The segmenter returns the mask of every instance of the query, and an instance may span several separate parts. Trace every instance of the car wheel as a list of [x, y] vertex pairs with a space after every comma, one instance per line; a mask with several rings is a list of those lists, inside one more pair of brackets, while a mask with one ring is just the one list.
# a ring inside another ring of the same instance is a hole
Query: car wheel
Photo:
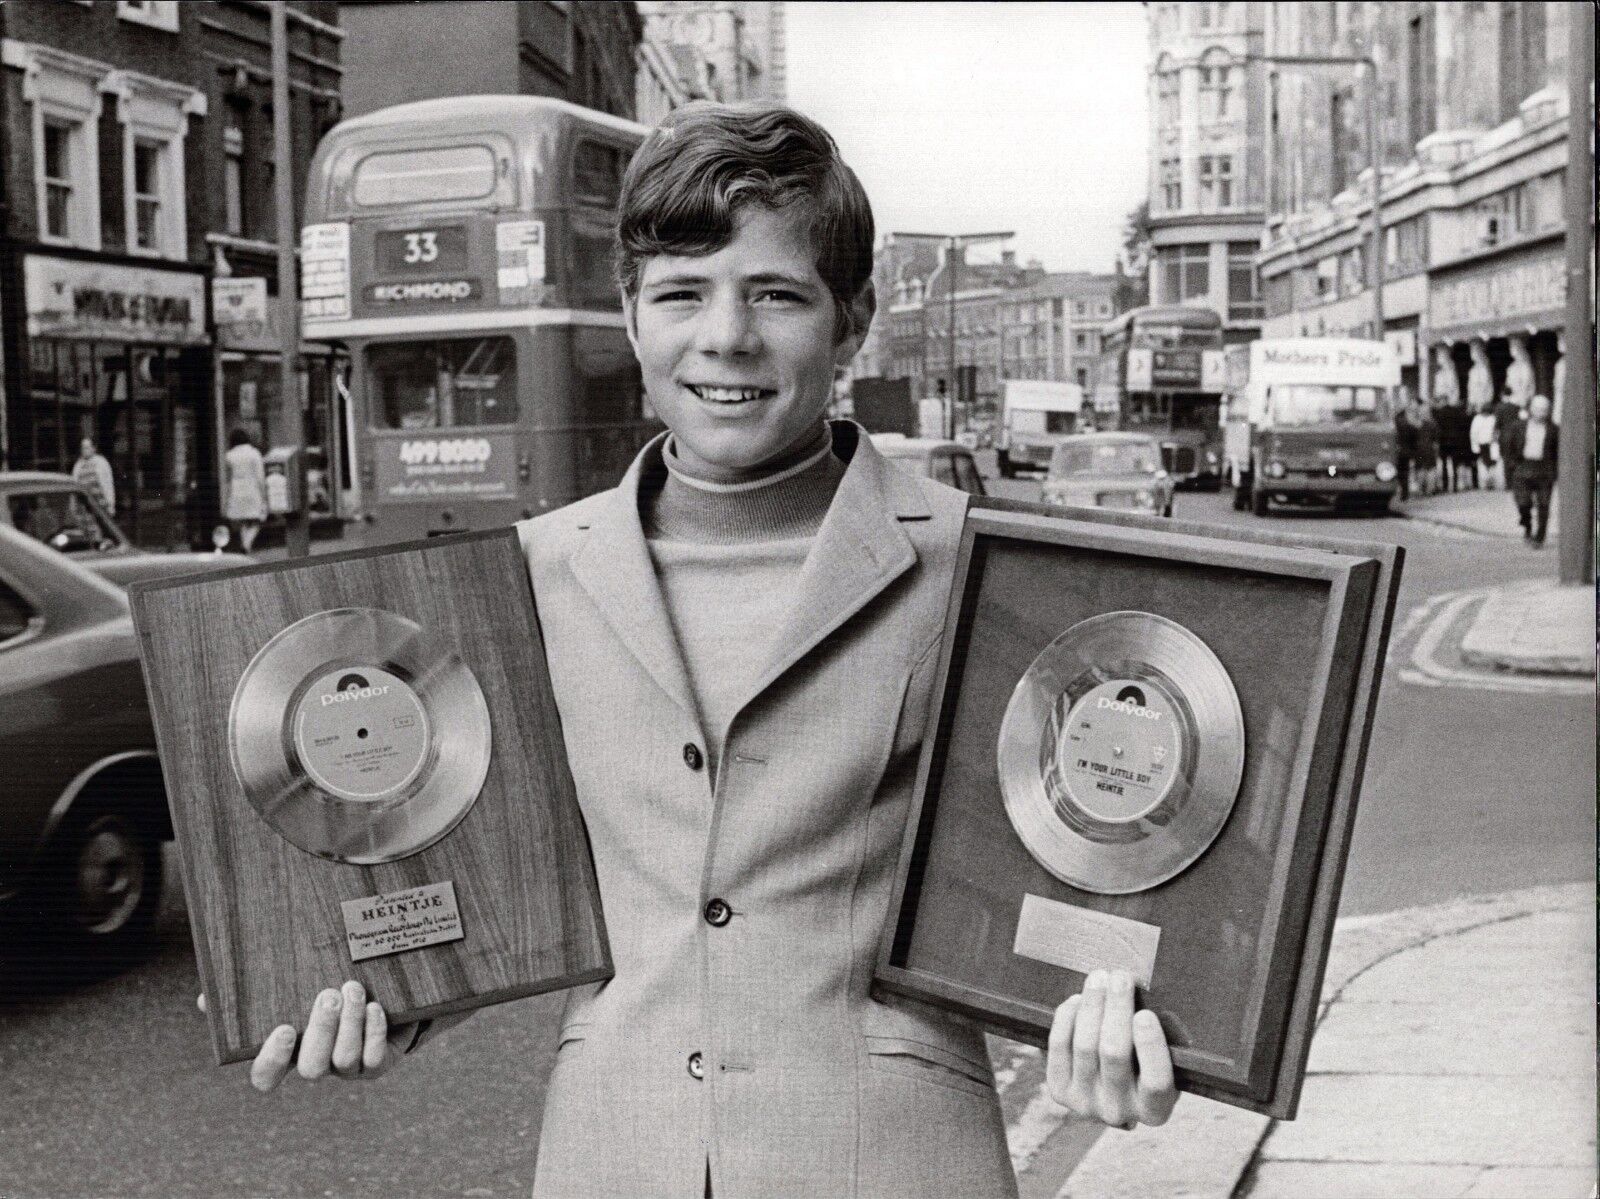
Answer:
[[1162, 512], [1162, 516], [1166, 518], [1171, 518], [1173, 511], [1173, 505], [1171, 500], [1169, 499]]
[[47, 914], [56, 936], [80, 952], [101, 959], [126, 958], [145, 945], [159, 905], [162, 876], [161, 844], [150, 827], [113, 801], [90, 799], [70, 816], [53, 843]]
[[1257, 489], [1252, 489], [1251, 496], [1251, 509], [1254, 515], [1264, 517], [1270, 514], [1268, 495], [1264, 491]]

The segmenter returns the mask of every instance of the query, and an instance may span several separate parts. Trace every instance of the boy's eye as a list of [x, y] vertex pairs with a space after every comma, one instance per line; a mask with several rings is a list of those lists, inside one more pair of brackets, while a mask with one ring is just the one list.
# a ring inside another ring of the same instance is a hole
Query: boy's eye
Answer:
[[776, 301], [786, 303], [805, 303], [806, 297], [794, 291], [786, 289], [766, 289], [757, 294], [757, 300]]
[[681, 289], [672, 291], [657, 293], [651, 299], [657, 303], [690, 300], [697, 298], [697, 293], [686, 289]]

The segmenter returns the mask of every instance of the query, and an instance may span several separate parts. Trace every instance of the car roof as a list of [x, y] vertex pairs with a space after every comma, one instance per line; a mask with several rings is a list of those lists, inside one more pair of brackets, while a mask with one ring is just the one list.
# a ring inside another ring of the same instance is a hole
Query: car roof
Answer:
[[62, 473], [31, 470], [0, 471], [0, 490], [16, 490], [33, 489], [43, 486], [76, 488], [80, 485], [70, 475]]

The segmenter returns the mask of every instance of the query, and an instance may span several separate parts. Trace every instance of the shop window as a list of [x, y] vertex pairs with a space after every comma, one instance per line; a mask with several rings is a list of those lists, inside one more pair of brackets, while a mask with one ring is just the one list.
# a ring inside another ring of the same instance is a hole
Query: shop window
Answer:
[[179, 6], [176, 0], [118, 0], [117, 15], [121, 19], [170, 32], [177, 32], [179, 27]]

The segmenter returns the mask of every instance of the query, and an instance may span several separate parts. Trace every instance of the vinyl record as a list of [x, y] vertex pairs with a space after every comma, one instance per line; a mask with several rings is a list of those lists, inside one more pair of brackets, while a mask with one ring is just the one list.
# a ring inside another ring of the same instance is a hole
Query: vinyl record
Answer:
[[1002, 721], [997, 750], [999, 781], [1008, 817], [1030, 853], [1057, 878], [1081, 889], [1107, 895], [1146, 890], [1175, 876], [1199, 858], [1220, 833], [1236, 800], [1244, 770], [1244, 727], [1238, 696], [1222, 664], [1198, 636], [1172, 620], [1149, 613], [1122, 610], [1087, 619], [1066, 630], [1040, 653], [1017, 684]]
[[235, 690], [227, 724], [233, 768], [251, 805], [274, 830], [297, 847], [324, 858], [364, 865], [393, 861], [421, 851], [448, 833], [468, 812], [483, 786], [490, 760], [491, 730], [486, 701], [475, 677], [458, 656], [438, 645], [416, 621], [381, 609], [345, 608], [314, 613], [281, 630], [250, 660]]

